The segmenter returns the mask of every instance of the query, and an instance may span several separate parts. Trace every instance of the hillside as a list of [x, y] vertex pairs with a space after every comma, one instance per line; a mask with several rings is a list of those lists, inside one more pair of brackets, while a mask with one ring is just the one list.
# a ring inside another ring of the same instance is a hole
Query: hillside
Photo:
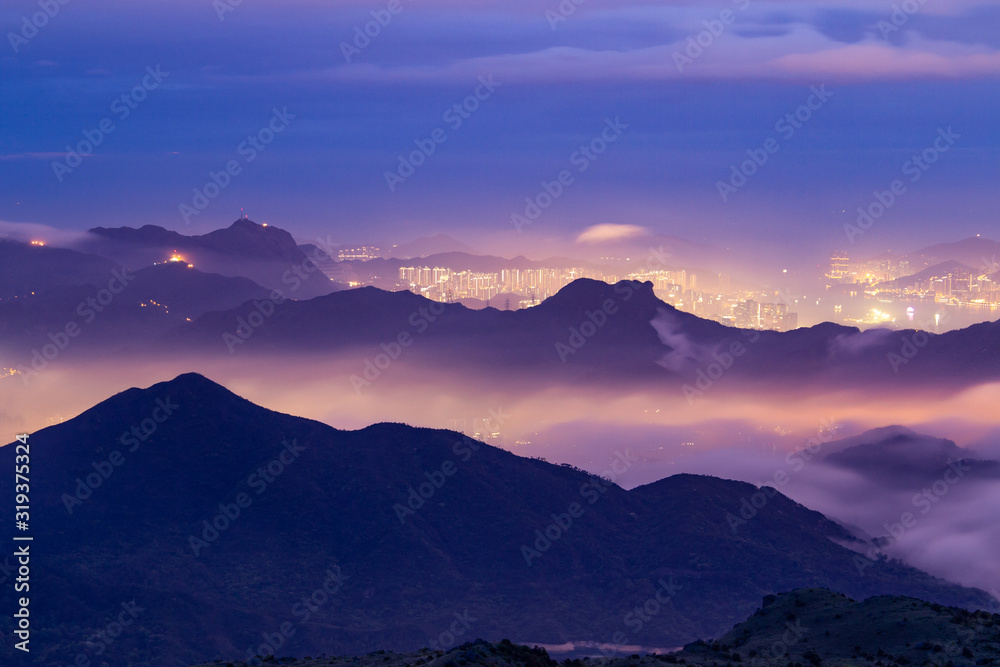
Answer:
[[[629, 667], [679, 665], [718, 667], [741, 665], [818, 667], [822, 665], [846, 665], [880, 667], [947, 664], [960, 667], [1000, 665], [1000, 613], [972, 612], [899, 596], [879, 596], [859, 602], [825, 589], [801, 589], [764, 598], [763, 606], [717, 641], [698, 641], [675, 653], [633, 654], [630, 647], [612, 644], [584, 649], [602, 657], [571, 658], [559, 664], [561, 655], [504, 641], [488, 642], [478, 639], [447, 650], [422, 649], [408, 654], [379, 651], [356, 657], [309, 658], [281, 662], [289, 667], [334, 667], [342, 664], [363, 667], [449, 667], [458, 665], [555, 667], [560, 664], [570, 667]], [[242, 667], [253, 663], [238, 660], [233, 667]]]
[[[152, 387], [122, 392], [73, 419], [31, 435], [33, 545], [46, 556], [33, 565], [33, 618], [41, 638], [34, 665], [70, 659], [81, 650], [79, 638], [104, 627], [121, 604], [133, 601], [146, 611], [106, 659], [113, 665], [160, 655], [162, 665], [243, 656], [245, 647], [288, 622], [297, 630], [281, 654], [358, 653], [379, 649], [418, 649], [465, 613], [477, 619], [474, 633], [487, 639], [548, 643], [607, 641], [632, 607], [668, 593], [659, 622], [646, 627], [642, 643], [667, 647], [717, 635], [753, 611], [762, 596], [798, 587], [829, 587], [857, 597], [886, 594], [907, 595], [974, 609], [990, 603], [986, 593], [948, 583], [898, 563], [868, 560], [842, 545], [862, 546], [837, 524], [773, 491], [710, 477], [679, 475], [630, 491], [582, 471], [517, 456], [452, 433], [384, 423], [349, 432], [260, 408], [198, 375], [188, 374]], [[604, 475], [612, 479], [631, 464], [626, 442]], [[14, 447], [2, 447], [0, 465], [13, 466]], [[12, 494], [13, 478], [0, 478], [0, 494]], [[0, 604], [13, 605], [11, 587], [0, 590]], [[750, 497], [761, 507], [746, 517]], [[301, 606], [316, 594], [314, 609]]]

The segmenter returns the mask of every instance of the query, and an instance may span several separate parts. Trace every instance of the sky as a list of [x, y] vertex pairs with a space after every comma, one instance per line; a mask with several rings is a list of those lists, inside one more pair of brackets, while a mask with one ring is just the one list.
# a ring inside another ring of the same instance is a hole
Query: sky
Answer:
[[[68, 229], [155, 224], [190, 234], [226, 226], [241, 214], [282, 227], [304, 240], [319, 236], [343, 243], [401, 242], [442, 231], [484, 251], [525, 252], [601, 224], [633, 225], [711, 245], [825, 256], [836, 247], [871, 255], [981, 234], [996, 238], [1000, 160], [1000, 3], [969, 0], [909, 0], [905, 3], [726, 0], [718, 2], [616, 0], [392, 1], [153, 0], [133, 3], [69, 0], [43, 17], [38, 0], [4, 0], [0, 6], [0, 222], [33, 223]], [[844, 228], [898, 178], [906, 188], [868, 230], [849, 244]], [[912, 182], [905, 165], [928, 148], [936, 159]], [[766, 157], [742, 183], [730, 176], [753, 155]], [[71, 153], [88, 135], [100, 141], [77, 165]], [[529, 201], [547, 204], [518, 232], [511, 216], [532, 214]], [[199, 200], [213, 173], [222, 187]], [[422, 164], [400, 168], [400, 155]], [[807, 120], [788, 123], [787, 113]]]

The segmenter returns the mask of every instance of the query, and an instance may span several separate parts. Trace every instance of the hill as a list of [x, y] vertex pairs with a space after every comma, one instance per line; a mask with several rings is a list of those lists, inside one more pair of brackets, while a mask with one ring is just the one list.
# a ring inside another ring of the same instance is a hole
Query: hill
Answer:
[[[939, 278], [950, 276], [957, 279], [966, 278], [977, 270], [956, 260], [948, 260], [936, 264], [911, 275], [903, 277], [890, 281], [880, 283], [876, 286], [883, 289], [904, 289], [911, 288], [920, 283]], [[980, 272], [985, 272], [985, 267], [980, 267]]]
[[107, 257], [128, 268], [135, 270], [166, 261], [176, 254], [203, 271], [231, 277], [244, 277], [268, 288], [284, 290], [287, 298], [304, 299], [327, 294], [342, 287], [315, 268], [329, 259], [325, 253], [317, 253], [314, 259], [306, 255], [287, 231], [241, 218], [227, 228], [215, 230], [207, 234], [189, 236], [154, 225], [146, 225], [139, 228], [94, 228], [88, 231], [87, 237], [76, 244], [76, 249]]
[[[721, 667], [743, 664], [784, 667], [790, 664], [811, 667], [825, 665], [846, 665], [880, 667], [951, 664], [955, 667], [1000, 665], [1000, 614], [983, 611], [975, 613], [900, 596], [878, 596], [859, 602], [825, 589], [800, 589], [766, 597], [760, 609], [717, 641], [696, 641], [680, 652], [641, 655], [624, 646], [609, 645], [600, 647], [601, 658], [576, 658], [559, 663], [542, 648], [516, 645], [508, 641], [490, 642], [478, 639], [447, 650], [424, 649], [410, 653], [377, 652], [355, 657], [310, 658], [283, 662], [290, 667], [335, 667], [341, 665], [396, 667], [423, 665], [431, 667], [458, 665], [555, 667], [560, 664], [570, 667], [642, 667], [686, 664], [692, 667]], [[249, 663], [240, 661], [233, 667], [243, 667]]]
[[15, 241], [0, 240], [0, 302], [44, 292], [52, 289], [106, 283], [112, 276], [112, 272], [122, 267], [106, 258], [62, 248], [32, 245]]
[[[602, 478], [564, 466], [523, 458], [449, 432], [384, 423], [349, 432], [260, 408], [199, 375], [188, 374], [148, 388], [124, 391], [71, 420], [30, 435], [32, 547], [45, 556], [32, 562], [32, 617], [38, 643], [30, 664], [54, 664], [94, 650], [86, 641], [132, 602], [144, 611], [101, 659], [112, 665], [154, 660], [158, 664], [186, 664], [219, 658], [234, 659], [284, 627], [290, 630], [278, 654], [361, 653], [378, 649], [417, 649], [444, 632], [459, 617], [477, 619], [469, 633], [495, 641], [508, 636], [523, 642], [609, 641], [631, 609], [652, 598], [662, 599], [661, 622], [646, 625], [642, 643], [669, 647], [718, 634], [751, 612], [762, 596], [798, 587], [829, 587], [857, 597], [886, 594], [908, 595], [972, 609], [990, 604], [988, 594], [946, 582], [896, 562], [870, 561], [845, 546], [864, 547], [840, 526], [770, 489], [708, 477], [679, 475], [627, 492], [610, 481], [632, 463], [624, 445]], [[14, 466], [15, 448], [0, 447], [0, 465]], [[12, 498], [14, 479], [0, 477], [0, 493]], [[2, 588], [0, 603], [13, 608], [13, 588]], [[0, 659], [11, 660], [12, 643], [5, 638]]]
[[77, 274], [79, 281], [66, 280], [64, 284], [21, 297], [0, 302], [0, 340], [9, 356], [27, 361], [34, 351], [52, 342], [50, 334], [59, 337], [72, 323], [78, 332], [64, 350], [71, 356], [81, 349], [113, 349], [117, 346], [132, 346], [139, 342], [156, 340], [166, 332], [209, 312], [234, 308], [250, 300], [268, 299], [273, 292], [248, 279], [204, 273], [181, 262], [168, 262], [132, 272], [122, 268], [114, 268], [96, 278], [88, 274]]

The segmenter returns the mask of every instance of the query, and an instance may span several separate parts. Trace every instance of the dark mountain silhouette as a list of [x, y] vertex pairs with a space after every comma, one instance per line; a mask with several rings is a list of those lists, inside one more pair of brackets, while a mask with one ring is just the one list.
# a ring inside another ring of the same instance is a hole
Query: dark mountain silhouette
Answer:
[[[511, 375], [527, 380], [546, 378], [585, 382], [684, 387], [688, 394], [717, 386], [818, 387], [893, 387], [901, 391], [933, 391], [943, 393], [1000, 377], [1000, 323], [988, 322], [940, 334], [912, 330], [860, 329], [829, 323], [787, 332], [739, 330], [680, 311], [656, 298], [650, 282], [623, 281], [615, 285], [581, 278], [535, 307], [510, 312], [493, 308], [473, 310], [458, 304], [442, 304], [407, 291], [389, 292], [370, 287], [341, 291], [311, 299], [277, 303], [255, 299], [228, 310], [213, 311], [150, 335], [145, 329], [128, 332], [132, 348], [148, 351], [217, 353], [239, 344], [240, 350], [274, 353], [350, 351], [364, 359], [407, 335], [411, 344], [400, 364], [415, 362]], [[253, 335], [231, 342], [251, 319]], [[118, 337], [104, 344], [114, 352]]]
[[952, 464], [959, 466], [953, 476], [959, 472], [964, 477], [975, 479], [989, 478], [1000, 479], [1000, 462], [980, 460], [951, 440], [919, 434], [903, 427], [894, 426], [867, 432], [846, 441], [834, 441], [825, 446], [831, 451], [824, 458], [825, 462], [849, 469], [893, 487], [916, 487], [942, 477]]
[[56, 288], [105, 283], [112, 277], [112, 271], [121, 267], [104, 257], [48, 246], [38, 246], [16, 241], [0, 240], [0, 303], [15, 297], [22, 297]]
[[984, 271], [992, 266], [994, 272], [1000, 255], [1000, 242], [976, 236], [964, 239], [960, 241], [931, 245], [906, 254], [904, 258], [909, 260], [913, 266], [931, 266], [948, 261], [955, 261], [976, 269]]
[[[110, 346], [126, 344], [131, 347], [139, 340], [150, 340], [208, 312], [237, 307], [251, 299], [267, 299], [272, 292], [248, 279], [208, 274], [179, 262], [169, 262], [132, 272], [118, 267], [97, 275], [91, 284], [75, 284], [56, 287], [25, 297], [0, 301], [0, 339], [9, 355], [22, 356], [50, 342], [49, 334], [59, 335], [69, 323], [75, 323], [81, 331], [65, 350], [70, 356], [80, 349], [106, 349]], [[80, 279], [92, 279], [91, 275], [82, 273]]]
[[[332, 294], [305, 302], [282, 304], [246, 344], [244, 349], [291, 350], [293, 346], [316, 350], [356, 348], [379, 352], [379, 344], [394, 341], [400, 333], [419, 334], [419, 343], [408, 349], [406, 358], [453, 364], [458, 358], [464, 366], [509, 372], [524, 371], [585, 380], [688, 385], [694, 389], [737, 382], [763, 384], [790, 382], [797, 386], [869, 386], [874, 384], [945, 391], [1000, 377], [1000, 323], [984, 323], [938, 335], [910, 330], [860, 329], [830, 323], [784, 332], [739, 330], [683, 312], [657, 299], [649, 282], [622, 281], [616, 285], [580, 278], [536, 307], [508, 313], [491, 308], [473, 311], [458, 304], [440, 304], [406, 291], [391, 293], [369, 287]], [[207, 315], [174, 336], [174, 344], [199, 349], [219, 349], [224, 331], [233, 332], [238, 319], [254, 309], [249, 303], [234, 311]], [[424, 315], [433, 309], [433, 319]]]
[[[905, 289], [926, 281], [951, 275], [956, 278], [967, 277], [977, 270], [956, 260], [947, 260], [907, 276], [890, 281], [879, 283], [877, 287], [888, 289]], [[985, 271], [985, 267], [980, 267], [980, 271]]]
[[472, 247], [455, 239], [445, 233], [438, 233], [426, 237], [422, 237], [410, 242], [384, 248], [384, 256], [405, 259], [405, 258], [420, 257], [442, 253], [466, 253], [473, 254], [477, 253]]
[[288, 232], [272, 226], [260, 225], [242, 217], [229, 227], [198, 236], [188, 236], [153, 225], [137, 228], [92, 228], [86, 238], [77, 244], [77, 248], [110, 258], [123, 265], [135, 270], [168, 260], [175, 252], [203, 271], [236, 277], [245, 277], [271, 289], [281, 289], [287, 298], [302, 299], [327, 294], [341, 287], [313, 267], [314, 262], [302, 251]]
[[[860, 666], [950, 664], [956, 667], [996, 664], [1000, 659], [1000, 615], [996, 608], [976, 613], [901, 596], [876, 596], [860, 602], [826, 589], [805, 589], [766, 597], [761, 608], [717, 641], [693, 644], [673, 657], [690, 665], [721, 667], [746, 660], [754, 664], [783, 666], [789, 664], [847, 664]], [[658, 659], [647, 663], [662, 663]]]
[[[165, 665], [243, 656], [289, 625], [278, 654], [359, 653], [382, 648], [414, 650], [445, 633], [459, 614], [473, 627], [468, 632], [491, 640], [510, 636], [526, 642], [606, 641], [631, 609], [658, 594], [666, 596], [661, 620], [646, 631], [650, 645], [671, 646], [718, 634], [754, 610], [761, 596], [798, 587], [829, 587], [856, 597], [897, 593], [973, 609], [990, 603], [987, 594], [948, 583], [899, 563], [868, 560], [840, 544], [859, 544], [841, 526], [769, 489], [707, 477], [679, 475], [628, 492], [586, 472], [517, 456], [449, 432], [386, 423], [350, 432], [260, 408], [199, 375], [188, 374], [152, 387], [124, 391], [73, 419], [30, 435], [32, 549], [45, 556], [32, 560], [33, 664], [71, 662], [81, 651], [95, 659], [93, 633], [108, 626], [131, 601], [142, 611], [99, 659], [113, 665], [146, 660]], [[13, 470], [15, 447], [0, 447], [0, 465]], [[13, 476], [2, 476], [0, 495], [13, 498]], [[0, 604], [13, 608], [13, 587], [2, 587]], [[5, 636], [0, 659], [10, 661], [14, 643]], [[613, 471], [631, 461], [624, 444]]]
[[[461, 359], [465, 364], [513, 373], [538, 371], [565, 377], [637, 381], [662, 381], [667, 374], [654, 362], [669, 349], [664, 347], [650, 323], [661, 308], [673, 309], [654, 297], [651, 283], [620, 283], [617, 287], [599, 281], [583, 280], [574, 282], [535, 308], [507, 312], [493, 307], [474, 311], [457, 304], [440, 304], [408, 291], [388, 292], [369, 287], [339, 292], [308, 301], [280, 303], [264, 325], [259, 327], [240, 349], [265, 351], [370, 349], [380, 353], [380, 344], [396, 341], [401, 333], [409, 334], [413, 343], [407, 350], [405, 358], [429, 361]], [[233, 333], [240, 318], [246, 319], [256, 307], [251, 303], [232, 311], [207, 314], [169, 339], [175, 349], [224, 350], [223, 332]], [[678, 312], [691, 327], [716, 337], [724, 335], [724, 326]], [[572, 329], [596, 327], [591, 317], [603, 323], [593, 339], [575, 349]], [[614, 310], [610, 315], [602, 309], [610, 299]]]
[[[951, 663], [955, 667], [975, 667], [1000, 663], [1000, 614], [983, 611], [975, 613], [901, 596], [877, 596], [859, 602], [827, 589], [800, 589], [765, 597], [759, 609], [717, 641], [696, 641], [675, 654], [633, 652], [634, 643], [572, 646], [573, 667], [642, 667], [684, 664], [694, 667], [724, 667], [747, 663], [764, 667], [787, 667], [788, 663], [801, 665], [846, 664], [868, 667]], [[348, 664], [360, 667], [406, 667], [411, 664], [441, 667], [451, 664], [490, 667], [557, 667], [565, 653], [538, 647], [527, 647], [504, 640], [493, 642], [477, 639], [448, 650], [425, 649], [410, 653], [379, 651], [367, 655], [304, 659], [282, 662], [288, 667], [335, 667]], [[234, 667], [245, 667], [247, 663], [238, 661]], [[647, 616], [655, 624], [656, 614]]]

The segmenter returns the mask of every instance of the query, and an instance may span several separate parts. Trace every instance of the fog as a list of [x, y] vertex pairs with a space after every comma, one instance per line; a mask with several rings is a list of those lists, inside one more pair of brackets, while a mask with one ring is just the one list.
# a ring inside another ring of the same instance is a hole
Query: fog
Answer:
[[[984, 385], [947, 396], [911, 393], [890, 396], [882, 392], [797, 393], [784, 386], [746, 391], [732, 385], [714, 388], [690, 402], [675, 386], [634, 392], [487, 375], [450, 368], [424, 366], [416, 360], [397, 360], [370, 380], [363, 376], [366, 350], [335, 357], [234, 355], [160, 359], [120, 357], [113, 361], [56, 360], [50, 367], [26, 382], [18, 375], [0, 378], [0, 427], [6, 432], [33, 431], [70, 418], [114, 394], [134, 386], [145, 387], [195, 370], [255, 403], [280, 412], [314, 419], [341, 429], [356, 429], [381, 421], [402, 422], [417, 426], [460, 430], [524, 456], [540, 456], [554, 463], [568, 463], [600, 475], [616, 455], [627, 452], [635, 461], [616, 482], [628, 489], [685, 471], [774, 486], [795, 500], [874, 537], [884, 537], [907, 511], [916, 521], [882, 547], [887, 554], [947, 579], [988, 590], [1000, 590], [1000, 481], [964, 476], [925, 511], [913, 499], [923, 489], [884, 484], [875, 476], [841, 469], [822, 461], [831, 441], [890, 424], [902, 424], [920, 433], [949, 439], [969, 448], [969, 458], [1000, 458], [1000, 430], [991, 414], [1000, 396], [1000, 384]], [[803, 452], [812, 439], [814, 453]]]

